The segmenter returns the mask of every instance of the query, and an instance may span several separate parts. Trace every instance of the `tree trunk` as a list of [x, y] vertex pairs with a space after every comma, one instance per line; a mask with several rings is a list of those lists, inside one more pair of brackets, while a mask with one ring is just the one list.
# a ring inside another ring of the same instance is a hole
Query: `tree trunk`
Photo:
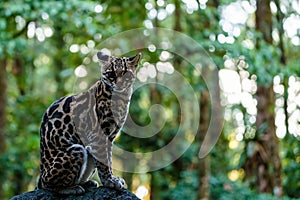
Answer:
[[[151, 187], [150, 196], [151, 200], [159, 199], [162, 189], [159, 185], [159, 181], [157, 177], [158, 177], [159, 172], [158, 171], [156, 172], [151, 172]], [[150, 92], [150, 100], [152, 104], [152, 105], [159, 104], [160, 104], [162, 99], [162, 95], [160, 91], [153, 85], [152, 84], [149, 88]], [[154, 116], [155, 116], [154, 119], [155, 121], [150, 123], [158, 123], [158, 125], [160, 120], [161, 122], [161, 115], [158, 110], [156, 110]]]
[[258, 185], [257, 185], [259, 192], [273, 193], [277, 196], [282, 196], [281, 173], [281, 164], [279, 154], [279, 143], [275, 133], [274, 104], [274, 94], [272, 85], [267, 88], [259, 85], [257, 92], [257, 99], [258, 103], [257, 108], [257, 118], [256, 122], [257, 130], [262, 130], [263, 125], [267, 125], [264, 131], [262, 136], [258, 139], [258, 143], [261, 148], [258, 161], [257, 173], [258, 177]]
[[[257, 163], [256, 174], [258, 175], [257, 180], [257, 188], [260, 192], [273, 193], [278, 197], [282, 195], [281, 170], [281, 164], [279, 154], [279, 143], [275, 133], [274, 101], [275, 101], [274, 93], [273, 88], [272, 84], [267, 87], [262, 85], [258, 85], [257, 94], [257, 115], [256, 126], [258, 131], [262, 136], [258, 140], [258, 146], [260, 147], [258, 156], [262, 159], [257, 159]], [[270, 7], [270, 0], [256, 0], [257, 9], [256, 12], [256, 29], [263, 34], [263, 39], [269, 44], [272, 45], [272, 17]]]
[[175, 21], [174, 30], [176, 31], [180, 31], [178, 32], [182, 31], [181, 20], [181, 2], [180, 0], [176, 0], [174, 1], [175, 7]]
[[12, 71], [13, 75], [14, 75], [16, 80], [17, 86], [19, 90], [20, 95], [23, 96], [25, 95], [26, 76], [24, 70], [24, 69], [21, 58], [17, 55], [16, 55], [13, 60]]
[[65, 89], [65, 81], [63, 77], [61, 75], [62, 70], [63, 72], [64, 66], [63, 60], [65, 56], [65, 51], [64, 49], [65, 45], [65, 41], [63, 40], [62, 25], [63, 24], [57, 24], [55, 27], [55, 33], [53, 36], [54, 39], [55, 37], [55, 47], [57, 48], [57, 52], [58, 52], [54, 57], [53, 63], [54, 65], [55, 73], [54, 77], [57, 85], [56, 94], [56, 98], [59, 98], [63, 96], [67, 93]]
[[[209, 94], [208, 90], [204, 90], [201, 94], [200, 105], [200, 110], [201, 114], [200, 115], [199, 128], [196, 141], [200, 144], [202, 144], [208, 129], [210, 117], [209, 100]], [[209, 159], [209, 155], [204, 158], [200, 159], [198, 163], [198, 176], [199, 180], [198, 195], [198, 199], [204, 200], [209, 199], [209, 174], [210, 168], [209, 163], [210, 165]]]
[[267, 43], [272, 44], [272, 16], [270, 6], [270, 0], [256, 0], [256, 7], [257, 7], [255, 15], [256, 17], [256, 29], [263, 34], [263, 38]]
[[[277, 25], [279, 37], [279, 47], [281, 55], [280, 57], [280, 61], [284, 68], [285, 66], [286, 68], [287, 61], [286, 52], [285, 50], [283, 37], [284, 35], [284, 30], [283, 26], [284, 14], [281, 9], [280, 6], [280, 0], [274, 0], [274, 2], [278, 10], [276, 15]], [[286, 135], [288, 132], [288, 124], [289, 115], [287, 110], [288, 104], [288, 76], [284, 76], [282, 83], [283, 83], [284, 89], [284, 95], [283, 93], [284, 103], [283, 107], [284, 111], [285, 117]]]
[[[4, 154], [6, 150], [5, 137], [5, 133], [6, 115], [6, 99], [7, 81], [6, 64], [6, 60], [5, 58], [0, 61], [0, 106], [1, 104], [0, 109], [0, 156]], [[1, 185], [0, 190], [0, 199], [3, 199], [3, 189]]]
[[[210, 80], [214, 82], [210, 84], [214, 86], [214, 91], [210, 91], [206, 88], [205, 90], [201, 92], [200, 103], [200, 114], [199, 127], [196, 140], [200, 145], [198, 146], [201, 148], [203, 144], [206, 134], [210, 134], [210, 138], [218, 137], [219, 129], [217, 128], [222, 126], [220, 125], [215, 127], [211, 127], [211, 132], [208, 132], [211, 116], [216, 111], [221, 111], [220, 98], [220, 92], [219, 83], [218, 70], [216, 69], [212, 71], [209, 66], [205, 66], [202, 70], [202, 75]], [[198, 163], [198, 175], [199, 185], [198, 189], [197, 194], [198, 199], [203, 200], [210, 199], [209, 179], [210, 175], [210, 156], [209, 154], [205, 157], [200, 159]], [[210, 20], [204, 20], [203, 28], [208, 30], [218, 28], [213, 25], [218, 24], [219, 23], [212, 23], [220, 20], [219, 14], [217, 10], [219, 6], [219, 0], [212, 0], [207, 2], [207, 8], [213, 10], [213, 18], [210, 18]], [[224, 115], [219, 112], [219, 116], [215, 116], [218, 122], [223, 121], [218, 118]], [[212, 95], [215, 102], [210, 102], [210, 95]], [[201, 9], [200, 2], [199, 0], [197, 1], [199, 9]], [[203, 19], [203, 15], [202, 17], [199, 11], [199, 17]], [[211, 94], [208, 92], [213, 92]]]
[[150, 199], [153, 200], [159, 199], [158, 196], [159, 198], [159, 193], [160, 189], [158, 185], [159, 185], [158, 182], [160, 180], [155, 180], [157, 179], [155, 175], [155, 173], [156, 173], [158, 172], [153, 172], [152, 171], [151, 176], [150, 189], [151, 187], [150, 194]]

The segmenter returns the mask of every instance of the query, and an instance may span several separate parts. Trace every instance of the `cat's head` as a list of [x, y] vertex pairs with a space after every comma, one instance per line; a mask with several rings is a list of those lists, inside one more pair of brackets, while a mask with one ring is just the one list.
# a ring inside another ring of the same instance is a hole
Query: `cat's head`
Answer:
[[102, 68], [102, 80], [107, 84], [108, 84], [114, 88], [114, 90], [118, 91], [122, 91], [131, 86], [132, 86], [133, 83], [135, 79], [135, 74], [138, 64], [139, 61], [141, 57], [141, 53], [140, 53], [133, 57], [128, 58], [126, 57], [119, 58], [119, 57], [110, 56], [106, 55], [101, 52], [98, 52], [97, 55], [98, 58], [103, 65]]

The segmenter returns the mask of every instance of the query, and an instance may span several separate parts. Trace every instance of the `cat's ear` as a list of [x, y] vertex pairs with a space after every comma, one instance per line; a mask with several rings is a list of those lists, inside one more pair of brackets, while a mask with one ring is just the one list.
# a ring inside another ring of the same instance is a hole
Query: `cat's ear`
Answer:
[[130, 65], [134, 66], [138, 65], [138, 63], [140, 59], [142, 54], [140, 53], [136, 54], [138, 55], [128, 58], [128, 60]]
[[102, 75], [104, 71], [105, 72], [109, 65], [110, 56], [106, 54], [104, 54], [104, 53], [100, 51], [101, 52], [97, 52], [97, 58], [99, 59], [101, 68], [101, 73]]
[[109, 57], [111, 56], [105, 54], [101, 52], [98, 52], [97, 55], [98, 59], [103, 62], [105, 62], [109, 61]]

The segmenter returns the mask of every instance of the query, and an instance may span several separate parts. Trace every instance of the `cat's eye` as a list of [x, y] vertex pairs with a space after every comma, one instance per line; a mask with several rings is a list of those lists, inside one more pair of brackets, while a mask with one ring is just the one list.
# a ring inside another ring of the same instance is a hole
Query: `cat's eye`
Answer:
[[107, 72], [104, 74], [106, 78], [107, 78], [112, 81], [116, 78], [116, 76], [115, 72], [110, 71], [108, 72]]
[[113, 76], [114, 76], [114, 72], [110, 71], [106, 72], [105, 74], [110, 77]]

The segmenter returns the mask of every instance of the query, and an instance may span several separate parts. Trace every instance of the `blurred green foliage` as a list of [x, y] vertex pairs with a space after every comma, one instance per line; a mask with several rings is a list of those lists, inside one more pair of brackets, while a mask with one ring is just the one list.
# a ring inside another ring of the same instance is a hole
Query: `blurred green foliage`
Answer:
[[[220, 7], [228, 5], [233, 1], [221, 0], [217, 8], [206, 2], [204, 7], [189, 14], [186, 3], [176, 0], [170, 2], [164, 1], [164, 6], [158, 6], [156, 1], [88, 1], [82, 0], [44, 1], [40, 0], [26, 1], [17, 0], [11, 1], [0, 1], [0, 60], [7, 60], [7, 91], [6, 126], [5, 133], [6, 151], [0, 156], [0, 189], [5, 199], [26, 191], [34, 189], [39, 172], [39, 126], [44, 111], [55, 99], [61, 96], [71, 94], [76, 91], [74, 69], [83, 63], [89, 65], [92, 61], [92, 52], [96, 45], [113, 35], [130, 29], [141, 27], [147, 29], [145, 24], [151, 22], [152, 26], [156, 26], [173, 29], [180, 23], [182, 32], [190, 36], [203, 46], [210, 54], [218, 68], [224, 68], [224, 62], [225, 58], [237, 59], [242, 55], [248, 64], [247, 70], [251, 74], [257, 74], [257, 84], [272, 85], [274, 76], [288, 77], [292, 75], [299, 76], [299, 46], [295, 46], [286, 38], [286, 47], [289, 57], [288, 67], [279, 63], [280, 53], [278, 46], [260, 42], [260, 48], [253, 50], [245, 47], [242, 43], [245, 39], [254, 42], [261, 39], [261, 35], [247, 25], [241, 28], [241, 33], [232, 44], [220, 43], [217, 39], [218, 34], [229, 35], [220, 28]], [[164, 106], [171, 117], [167, 118], [164, 128], [157, 134], [149, 138], [143, 139], [137, 139], [125, 134], [116, 141], [119, 146], [126, 150], [136, 152], [147, 152], [159, 149], [169, 143], [175, 135], [178, 128], [178, 117], [180, 113], [180, 108], [176, 97], [166, 88], [159, 86], [149, 86], [138, 90], [133, 94], [130, 110], [132, 119], [139, 125], [146, 125], [150, 123], [149, 109], [153, 105], [158, 103]], [[246, 155], [243, 140], [237, 149], [229, 149], [231, 134], [237, 126], [234, 121], [229, 120], [224, 127], [222, 136], [210, 155], [209, 178], [211, 199], [274, 199], [272, 195], [259, 194], [241, 177], [237, 181], [233, 181], [228, 178], [228, 173], [232, 170], [241, 168]], [[198, 199], [199, 177], [197, 166], [199, 161], [198, 154], [200, 143], [196, 139], [186, 152], [171, 165], [151, 173], [150, 185], [153, 193], [157, 199]], [[288, 134], [287, 137], [280, 141], [282, 147], [281, 156], [283, 167], [283, 178], [284, 194], [292, 198], [300, 198], [299, 186], [300, 172], [300, 140]], [[199, 92], [197, 98], [206, 87], [203, 81], [192, 67], [180, 68], [181, 65], [189, 65], [173, 58], [174, 67], [183, 74], [195, 90]], [[156, 11], [166, 9], [167, 5], [179, 3], [180, 17], [173, 12], [167, 15], [165, 19], [159, 20], [150, 16], [150, 11], [145, 8], [146, 3], [151, 4]], [[152, 63], [159, 61], [159, 50], [154, 53], [145, 48], [145, 61]], [[231, 109], [238, 109], [246, 113], [244, 106], [240, 105]], [[159, 121], [160, 117], [153, 119]], [[185, 95], [185, 91], [180, 91]], [[281, 199], [290, 199], [286, 197]]]

